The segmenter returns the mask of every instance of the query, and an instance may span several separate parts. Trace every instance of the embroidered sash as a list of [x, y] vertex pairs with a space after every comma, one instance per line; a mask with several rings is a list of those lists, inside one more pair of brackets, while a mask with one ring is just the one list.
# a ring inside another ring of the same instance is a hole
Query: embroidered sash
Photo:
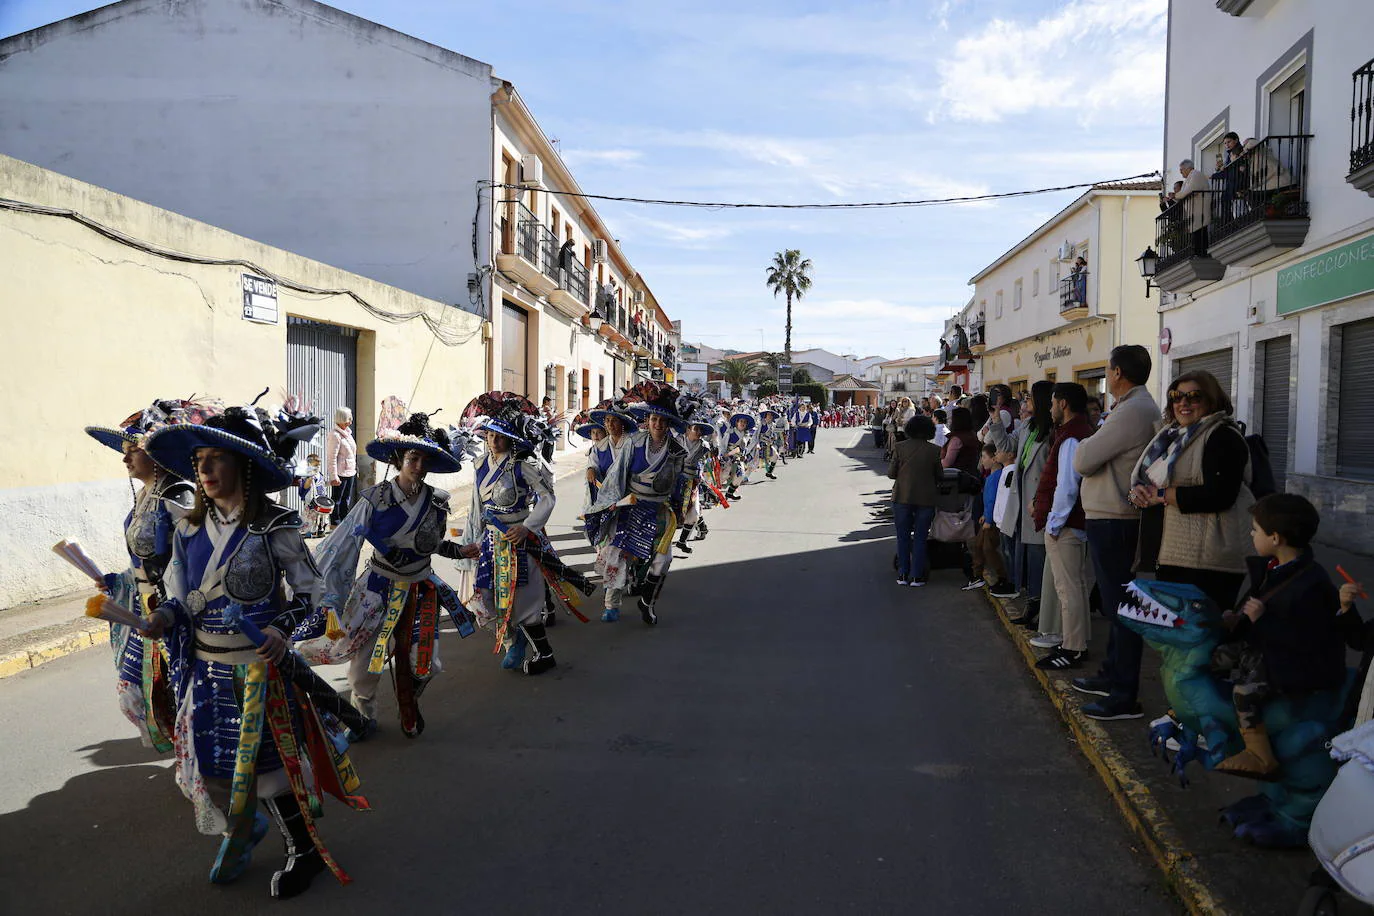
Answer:
[[409, 584], [392, 581], [389, 586], [386, 615], [373, 648], [368, 667], [369, 673], [378, 674], [382, 672], [388, 655], [388, 644], [405, 607], [409, 593]]
[[341, 884], [347, 885], [352, 880], [339, 866], [322, 842], [314, 823], [315, 817], [321, 808], [318, 796], [308, 791], [303, 775], [299, 750], [293, 731], [282, 677], [272, 666], [268, 682], [267, 719], [294, 796], [299, 804], [302, 817], [313, 844], [324, 862]]
[[246, 811], [256, 787], [256, 763], [264, 728], [264, 711], [267, 698], [268, 665], [264, 661], [243, 666], [244, 675], [242, 708], [240, 730], [235, 757], [235, 768], [231, 783], [231, 797], [229, 812], [231, 822]]

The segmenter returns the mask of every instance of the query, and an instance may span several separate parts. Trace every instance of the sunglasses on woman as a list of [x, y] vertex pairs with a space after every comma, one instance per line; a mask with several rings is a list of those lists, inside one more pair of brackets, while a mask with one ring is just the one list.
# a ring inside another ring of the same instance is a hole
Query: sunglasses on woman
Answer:
[[1199, 391], [1190, 391], [1186, 392], [1178, 391], [1171, 391], [1168, 396], [1169, 401], [1174, 404], [1185, 402], [1192, 404], [1203, 403], [1206, 399], [1205, 393]]

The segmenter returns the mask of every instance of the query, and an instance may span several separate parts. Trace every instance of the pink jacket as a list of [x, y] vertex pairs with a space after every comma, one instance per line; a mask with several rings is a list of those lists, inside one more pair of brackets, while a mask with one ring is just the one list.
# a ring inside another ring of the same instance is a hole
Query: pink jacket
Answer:
[[328, 434], [324, 470], [330, 480], [356, 476], [357, 470], [356, 456], [357, 446], [351, 431], [335, 426]]

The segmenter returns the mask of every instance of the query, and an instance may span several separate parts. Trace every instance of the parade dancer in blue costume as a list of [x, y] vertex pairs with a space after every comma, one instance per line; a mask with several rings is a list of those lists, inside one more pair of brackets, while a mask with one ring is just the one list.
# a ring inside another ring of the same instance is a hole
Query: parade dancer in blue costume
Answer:
[[596, 566], [605, 590], [604, 622], [617, 622], [623, 597], [633, 587], [640, 595], [639, 608], [643, 621], [650, 626], [658, 623], [655, 607], [663, 588], [672, 558], [672, 536], [683, 515], [685, 449], [670, 435], [670, 428], [685, 428], [677, 407], [678, 392], [669, 386], [647, 381], [629, 393], [640, 399], [632, 405], [645, 419], [647, 430], [635, 434], [611, 467], [587, 516], [589, 530], [595, 530], [598, 548]]
[[[583, 518], [596, 498], [601, 485], [619, 453], [625, 449], [639, 428], [639, 418], [631, 412], [627, 403], [620, 399], [606, 399], [590, 412], [590, 419], [606, 431], [606, 437], [594, 443], [589, 450], [586, 477], [588, 484], [587, 497], [583, 504]], [[594, 547], [597, 543], [597, 533], [591, 525], [584, 528], [589, 541]]]
[[702, 515], [701, 481], [706, 462], [714, 459], [715, 410], [701, 403], [699, 399], [684, 397], [679, 405], [687, 417], [685, 421], [685, 432], [680, 435], [679, 440], [685, 451], [683, 472], [685, 480], [684, 516], [677, 547], [685, 553], [692, 553], [692, 548], [688, 544], [689, 537], [699, 526], [704, 532], [705, 524]]
[[[87, 426], [85, 432], [98, 442], [121, 453], [131, 481], [138, 480], [142, 485], [124, 522], [124, 537], [131, 567], [124, 573], [106, 575], [106, 590], [117, 603], [144, 617], [166, 597], [161, 581], [172, 554], [173, 519], [170, 508], [189, 511], [193, 504], [194, 486], [154, 462], [141, 447], [150, 433], [177, 422], [199, 422], [216, 407], [175, 400], [160, 400], [125, 419], [118, 427]], [[121, 710], [135, 727], [144, 745], [165, 752], [172, 750], [174, 708], [165, 655], [158, 640], [149, 640], [126, 625], [110, 623], [110, 642], [117, 672], [117, 694]]]
[[[289, 652], [288, 637], [307, 619], [318, 574], [301, 534], [299, 514], [274, 503], [269, 495], [292, 483], [288, 464], [297, 440], [311, 434], [307, 422], [291, 430], [279, 430], [265, 411], [233, 407], [199, 425], [175, 424], [151, 435], [143, 447], [158, 464], [198, 481], [193, 508], [176, 522], [171, 561], [163, 580], [167, 596], [149, 619], [148, 635], [166, 635], [177, 705], [175, 735], [177, 784], [194, 806], [199, 832], [224, 836], [210, 876], [213, 883], [226, 883], [240, 877], [269, 825], [256, 811], [260, 799], [285, 837], [286, 861], [269, 885], [273, 897], [290, 898], [306, 890], [315, 876], [328, 867], [343, 884], [349, 880], [326, 850], [314, 826], [322, 789], [357, 808], [365, 808], [353, 769], [320, 714], [321, 695], [308, 693], [282, 675], [298, 658]], [[336, 706], [343, 702], [316, 678], [316, 684]]]
[[771, 407], [765, 407], [760, 412], [760, 417], [758, 437], [759, 459], [763, 464], [766, 478], [773, 480], [777, 479], [773, 472], [777, 462], [780, 445], [780, 439], [778, 422], [779, 414], [777, 410]]
[[799, 404], [792, 419], [796, 434], [797, 452], [798, 456], [814, 452], [816, 428], [818, 424], [818, 416], [808, 398]]
[[[417, 701], [434, 674], [441, 670], [438, 641], [441, 608], [447, 609], [463, 630], [467, 618], [454, 593], [432, 570], [433, 554], [457, 559], [456, 545], [443, 541], [450, 509], [450, 494], [425, 482], [427, 473], [457, 473], [464, 455], [475, 450], [469, 432], [432, 428], [428, 414], [414, 413], [397, 428], [368, 443], [366, 454], [397, 471], [397, 477], [362, 491], [345, 520], [322, 543], [315, 559], [322, 573], [315, 598], [320, 610], [300, 651], [313, 662], [329, 664], [349, 661], [348, 677], [353, 703], [368, 719], [376, 716], [376, 692], [389, 659], [403, 734], [417, 738], [426, 726]], [[364, 543], [374, 548], [363, 573], [357, 571]]]
[[740, 410], [731, 417], [731, 427], [720, 443], [720, 448], [726, 486], [725, 494], [731, 500], [740, 499], [738, 488], [748, 482], [748, 471], [756, 459], [758, 444], [756, 434], [758, 424], [756, 418], [750, 413]]
[[593, 590], [583, 577], [563, 567], [543, 529], [555, 506], [552, 469], [538, 457], [547, 430], [529, 400], [508, 392], [493, 392], [474, 400], [464, 417], [480, 416], [478, 427], [487, 440], [487, 453], [475, 466], [475, 484], [467, 524], [457, 549], [464, 559], [476, 561], [474, 602], [480, 623], [497, 627], [498, 651], [505, 650], [504, 667], [536, 676], [557, 666], [543, 618], [545, 585], [554, 585], [552, 567], [559, 568], [563, 577], [575, 582], [585, 594]]

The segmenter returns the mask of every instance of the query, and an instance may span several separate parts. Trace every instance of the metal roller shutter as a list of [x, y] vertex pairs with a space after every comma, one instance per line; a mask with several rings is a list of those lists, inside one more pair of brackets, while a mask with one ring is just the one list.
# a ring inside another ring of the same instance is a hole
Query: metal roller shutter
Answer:
[[1232, 358], [1232, 349], [1225, 349], [1176, 360], [1174, 378], [1187, 372], [1207, 371], [1214, 375], [1220, 383], [1223, 390], [1234, 399], [1232, 388], [1233, 379]]
[[[334, 411], [340, 407], [347, 407], [357, 413], [357, 342], [358, 332], [354, 329], [292, 317], [288, 317], [287, 338], [287, 381], [289, 392], [303, 396], [315, 414], [321, 417], [326, 431], [332, 427]], [[307, 446], [298, 448], [296, 456], [301, 463], [312, 452], [324, 459], [325, 437], [323, 433]], [[291, 487], [281, 495], [285, 504], [296, 509], [302, 508], [295, 488]], [[355, 436], [362, 442], [367, 441], [367, 434], [357, 429], [355, 424]]]
[[1259, 420], [1259, 431], [1268, 448], [1271, 467], [1279, 490], [1284, 490], [1288, 457], [1291, 357], [1291, 337], [1286, 336], [1263, 342], [1261, 346], [1263, 369], [1261, 380], [1260, 400], [1255, 412]]
[[1337, 474], [1344, 477], [1374, 479], [1374, 400], [1368, 396], [1374, 382], [1374, 319], [1341, 325], [1340, 366], [1337, 442]]

